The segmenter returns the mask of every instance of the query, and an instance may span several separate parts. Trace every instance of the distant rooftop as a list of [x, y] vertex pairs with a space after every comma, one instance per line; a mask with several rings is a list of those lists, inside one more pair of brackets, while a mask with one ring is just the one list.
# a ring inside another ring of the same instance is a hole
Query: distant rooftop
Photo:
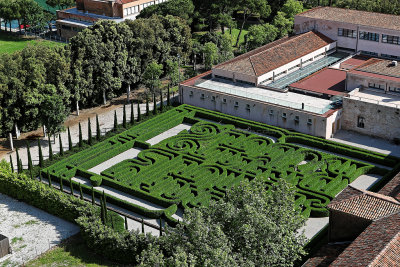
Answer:
[[290, 85], [291, 88], [300, 90], [305, 91], [309, 91], [321, 94], [330, 95], [344, 95], [345, 90], [346, 71], [338, 69], [330, 68], [325, 68], [320, 71], [313, 74], [301, 80]]
[[242, 55], [214, 67], [214, 69], [219, 69], [236, 72], [258, 77], [288, 63], [304, 56], [331, 43], [335, 42], [323, 34], [311, 31], [306, 33], [290, 37], [283, 38]]
[[355, 10], [338, 8], [334, 7], [317, 7], [299, 14], [297, 16], [313, 18], [318, 19], [323, 19], [332, 21], [348, 23], [357, 25], [370, 26], [380, 28], [395, 30], [400, 30], [400, 16], [387, 14]]

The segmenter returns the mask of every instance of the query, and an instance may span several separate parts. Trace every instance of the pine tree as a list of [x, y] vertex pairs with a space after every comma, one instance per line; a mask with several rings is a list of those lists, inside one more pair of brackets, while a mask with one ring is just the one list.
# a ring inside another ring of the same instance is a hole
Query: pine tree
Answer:
[[140, 105], [138, 100], [137, 107], [137, 122], [140, 122], [141, 120], [141, 118]]
[[69, 126], [68, 129], [68, 144], [69, 150], [72, 150], [73, 144], [72, 145], [72, 140]]
[[127, 128], [127, 124], [126, 111], [126, 106], [124, 103], [123, 112], [123, 128], [125, 129]]
[[134, 117], [134, 106], [132, 101], [130, 105], [131, 109], [130, 122], [131, 125], [134, 125], [134, 120], [135, 122]]
[[18, 148], [16, 148], [16, 153], [17, 167], [17, 172], [19, 173], [23, 172], [22, 171], [20, 163], [20, 159], [19, 155]]
[[27, 149], [28, 165], [28, 169], [31, 170], [33, 169], [32, 157], [31, 156], [30, 147], [29, 142], [26, 142]]
[[60, 191], [63, 192], [64, 192], [63, 185], [63, 180], [60, 176], [59, 180], [60, 178]]
[[52, 146], [50, 138], [50, 133], [48, 136], [49, 150], [49, 160], [53, 160], [53, 153]]
[[156, 97], [155, 92], [153, 95], [153, 115], [156, 115], [157, 114], [157, 110]]
[[146, 116], [149, 116], [150, 112], [149, 107], [149, 98], [146, 94]]
[[163, 101], [163, 93], [161, 88], [160, 90], [160, 101], [161, 99], [160, 104], [160, 111], [162, 112], [164, 108]]
[[53, 187], [52, 186], [51, 176], [48, 169], [47, 171], [47, 175], [49, 186], [49, 187]]
[[128, 230], [128, 223], [126, 215], [125, 218], [125, 229]]
[[114, 112], [114, 131], [116, 131], [118, 126], [117, 116], [116, 109]]
[[13, 159], [12, 161], [12, 157], [10, 154], [10, 163], [12, 171], [13, 172], [15, 172], [14, 168]]
[[84, 198], [83, 197], [83, 193], [81, 183], [79, 183], [80, 199], [83, 200]]
[[94, 188], [92, 185], [92, 205], [95, 205], [95, 197]]
[[44, 162], [43, 158], [43, 155], [41, 145], [40, 139], [38, 137], [38, 143], [39, 159], [39, 165], [42, 169], [43, 167]]
[[79, 147], [82, 147], [83, 146], [83, 142], [82, 133], [81, 123], [79, 121]]
[[88, 118], [88, 141], [89, 145], [92, 145], [92, 138], [91, 123], [90, 118]]
[[145, 233], [144, 224], [144, 219], [142, 218], [141, 222], [142, 230], [143, 235]]
[[100, 140], [101, 134], [101, 132], [99, 122], [98, 116], [96, 113], [96, 139], [99, 140]]
[[62, 156], [64, 155], [64, 151], [62, 141], [61, 134], [59, 134], [59, 139], [60, 153], [59, 152], [60, 156]]
[[170, 106], [171, 105], [170, 100], [170, 84], [168, 84], [167, 99], [167, 106]]
[[71, 177], [70, 180], [70, 193], [72, 196], [74, 191], [73, 186], [73, 181]]

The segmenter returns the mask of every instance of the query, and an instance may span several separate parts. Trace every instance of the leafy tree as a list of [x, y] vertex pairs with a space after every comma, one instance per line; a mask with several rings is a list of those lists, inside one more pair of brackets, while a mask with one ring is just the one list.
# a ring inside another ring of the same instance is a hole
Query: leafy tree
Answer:
[[252, 25], [249, 29], [249, 31], [247, 35], [248, 37], [248, 50], [252, 50], [268, 43], [276, 39], [276, 38], [278, 34], [278, 29], [273, 25], [266, 23], [268, 24], [256, 25]]
[[161, 84], [160, 77], [163, 72], [163, 66], [155, 61], [152, 61], [147, 67], [143, 75], [143, 83], [154, 95], [156, 88], [158, 88]]
[[240, 37], [242, 33], [244, 26], [248, 20], [248, 18], [256, 14], [258, 14], [262, 17], [267, 17], [269, 16], [271, 12], [271, 8], [268, 3], [268, 0], [236, 0], [233, 2], [235, 2], [237, 10], [242, 11], [243, 13], [242, 22], [235, 46], [237, 47], [239, 43]]
[[276, 16], [274, 17], [273, 24], [278, 30], [278, 38], [280, 38], [288, 35], [291, 31], [294, 23], [292, 19], [290, 19], [286, 18], [286, 14], [282, 12], [278, 12]]
[[302, 12], [303, 10], [303, 3], [297, 0], [287, 0], [285, 4], [283, 6], [281, 10], [282, 12], [286, 14], [286, 18], [291, 19], [293, 20], [295, 15], [296, 15]]
[[209, 42], [204, 45], [205, 62], [205, 68], [209, 70], [213, 67], [212, 66], [218, 62], [218, 49], [217, 47], [214, 43], [210, 42]]
[[184, 21], [186, 21], [188, 25], [192, 24], [193, 15], [194, 11], [194, 6], [192, 0], [172, 0], [155, 5], [150, 6], [146, 8], [141, 11], [137, 18], [149, 18], [154, 15], [158, 15], [163, 16], [171, 15], [176, 17], [180, 17]]
[[179, 69], [178, 62], [173, 61], [171, 60], [167, 60], [166, 63], [166, 67], [165, 69], [168, 76], [170, 80], [170, 84], [173, 86], [175, 86], [179, 81]]

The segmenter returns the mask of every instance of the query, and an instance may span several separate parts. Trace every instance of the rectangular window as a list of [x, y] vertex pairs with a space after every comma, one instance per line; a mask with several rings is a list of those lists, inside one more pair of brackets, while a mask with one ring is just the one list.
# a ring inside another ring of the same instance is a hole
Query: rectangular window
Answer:
[[385, 87], [385, 86], [381, 84], [369, 83], [368, 82], [368, 86], [369, 88], [380, 89], [384, 89]]
[[400, 37], [398, 36], [394, 36], [382, 34], [382, 43], [386, 43], [400, 45]]
[[274, 110], [269, 110], [269, 114], [272, 115], [274, 114]]
[[215, 102], [216, 98], [217, 97], [213, 96], [212, 97], [211, 101]]
[[312, 119], [308, 119], [307, 122], [308, 125], [312, 125]]
[[246, 109], [249, 110], [250, 110], [250, 104], [246, 104]]
[[361, 32], [360, 31], [359, 36], [360, 39], [372, 41], [379, 42], [379, 34], [377, 33], [365, 32]]
[[222, 101], [223, 104], [226, 104], [227, 103], [227, 99], [224, 98]]
[[201, 97], [201, 99], [205, 99], [205, 96], [202, 92]]
[[369, 51], [361, 51], [361, 54], [365, 55], [374, 56], [378, 56], [378, 53]]
[[295, 120], [294, 120], [297, 124], [299, 121], [299, 116], [295, 116]]
[[338, 28], [338, 36], [346, 37], [351, 38], [355, 38], [357, 37], [357, 33], [356, 30], [352, 30], [348, 29]]
[[193, 91], [190, 91], [189, 95], [191, 98], [194, 94]]
[[400, 57], [398, 56], [386, 54], [383, 54], [382, 52], [381, 57], [383, 57], [384, 58], [396, 60], [400, 60]]
[[287, 118], [287, 114], [286, 113], [282, 113], [282, 118], [285, 119]]
[[234, 107], [238, 107], [239, 105], [240, 104], [236, 101], [235, 100]]
[[400, 88], [398, 87], [393, 87], [389, 86], [389, 91], [392, 92], [400, 93]]

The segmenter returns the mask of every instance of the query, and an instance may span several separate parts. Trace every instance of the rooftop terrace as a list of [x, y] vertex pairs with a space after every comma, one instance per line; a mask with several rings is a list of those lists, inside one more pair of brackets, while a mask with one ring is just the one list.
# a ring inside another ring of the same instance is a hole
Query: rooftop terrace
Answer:
[[[323, 114], [330, 110], [332, 101], [319, 98], [291, 92], [281, 92], [259, 88], [249, 84], [240, 83], [218, 78], [209, 79], [203, 78], [205, 79], [199, 79], [195, 82], [195, 86], [216, 91], [261, 101], [292, 108], [319, 114]], [[302, 109], [302, 104], [304, 104], [304, 109]]]
[[356, 89], [350, 94], [350, 98], [357, 99], [363, 101], [381, 105], [390, 106], [400, 108], [400, 94], [397, 96], [393, 94], [386, 94], [373, 89], [364, 89], [362, 90]]

